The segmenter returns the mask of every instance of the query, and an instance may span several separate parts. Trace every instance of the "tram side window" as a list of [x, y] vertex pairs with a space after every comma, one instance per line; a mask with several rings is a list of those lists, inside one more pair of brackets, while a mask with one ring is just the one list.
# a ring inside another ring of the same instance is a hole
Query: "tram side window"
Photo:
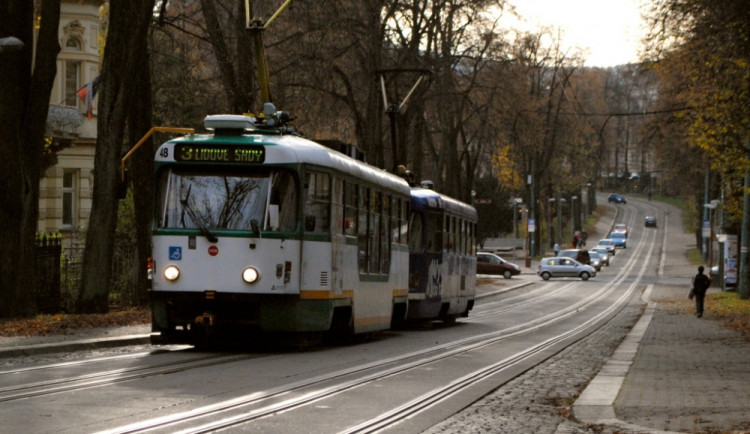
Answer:
[[462, 219], [460, 221], [460, 239], [459, 250], [462, 255], [466, 255], [467, 253], [466, 242], [467, 238], [466, 231], [466, 221]]
[[473, 255], [476, 255], [476, 227], [476, 223], [471, 223], [470, 227], [471, 233], [470, 240], [471, 238], [471, 252], [469, 252]]
[[400, 235], [400, 244], [407, 244], [409, 239], [409, 228], [408, 224], [409, 206], [409, 202], [405, 200], [401, 199], [399, 201], [400, 205], [399, 212], [399, 220], [401, 228]]
[[369, 249], [368, 254], [369, 261], [368, 270], [369, 273], [378, 273], [379, 269], [380, 247], [380, 223], [381, 219], [380, 204], [380, 193], [376, 191], [371, 191], [370, 196], [369, 207], [370, 215], [369, 220], [368, 233], [369, 237], [368, 244]]
[[440, 213], [429, 212], [427, 216], [427, 231], [428, 235], [426, 251], [436, 253], [442, 252], [443, 244], [443, 219]]
[[357, 212], [357, 185], [353, 183], [347, 182], [345, 185], [345, 192], [344, 203], [345, 207], [344, 214], [344, 231], [347, 236], [357, 236], [357, 225], [358, 221]]
[[456, 235], [455, 252], [461, 255], [465, 253], [463, 250], [463, 221], [460, 217], [455, 219], [456, 225]]
[[410, 215], [408, 234], [409, 232], [409, 252], [420, 253], [424, 250], [423, 229], [424, 223], [422, 214], [415, 212]]
[[332, 226], [334, 235], [342, 235], [344, 231], [344, 182], [340, 178], [335, 177], [333, 181], [332, 202], [332, 219], [334, 223]]
[[455, 217], [451, 217], [451, 251], [457, 254], [458, 250], [459, 241], [458, 236], [459, 235], [458, 228], [458, 219]]
[[401, 201], [397, 198], [392, 198], [391, 207], [391, 241], [394, 243], [400, 243], [400, 233], [402, 230], [401, 224], [399, 220]]
[[359, 187], [358, 202], [358, 235], [358, 260], [360, 273], [367, 273], [368, 255], [368, 216], [369, 218], [368, 206], [370, 190], [364, 187]]
[[[297, 187], [293, 176], [289, 172], [283, 171], [272, 173], [271, 178], [271, 197], [269, 203], [270, 205], [265, 226], [266, 230], [291, 231], [295, 230], [297, 217]], [[277, 212], [278, 216], [278, 227], [276, 228], [271, 225], [275, 219], [271, 215], [272, 212]], [[277, 211], [271, 211], [275, 204]]]
[[330, 175], [318, 172], [308, 172], [306, 176], [307, 199], [305, 203], [304, 220], [304, 224], [306, 232], [328, 232], [330, 227]]
[[451, 251], [453, 246], [453, 236], [452, 221], [451, 217], [446, 215], [444, 218], [444, 230], [443, 228], [444, 236], [444, 240], [445, 244], [444, 249], [446, 251]]
[[381, 225], [379, 233], [380, 245], [380, 274], [388, 274], [390, 270], [390, 254], [391, 240], [389, 236], [391, 224], [391, 196], [382, 193], [381, 208]]

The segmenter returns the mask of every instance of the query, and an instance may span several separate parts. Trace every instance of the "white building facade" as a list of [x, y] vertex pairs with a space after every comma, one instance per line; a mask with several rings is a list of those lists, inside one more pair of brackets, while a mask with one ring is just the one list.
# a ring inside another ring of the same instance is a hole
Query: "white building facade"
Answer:
[[62, 0], [58, 35], [61, 49], [57, 62], [57, 75], [52, 89], [46, 135], [48, 142], [53, 148], [65, 148], [57, 153], [57, 163], [45, 171], [40, 182], [40, 197], [38, 231], [48, 233], [62, 233], [65, 238], [76, 238], [87, 225], [92, 203], [94, 158], [97, 132], [96, 117], [96, 98], [91, 98], [92, 86], [88, 87], [89, 97], [88, 101], [82, 90], [100, 76], [100, 8], [104, 2], [100, 0]]

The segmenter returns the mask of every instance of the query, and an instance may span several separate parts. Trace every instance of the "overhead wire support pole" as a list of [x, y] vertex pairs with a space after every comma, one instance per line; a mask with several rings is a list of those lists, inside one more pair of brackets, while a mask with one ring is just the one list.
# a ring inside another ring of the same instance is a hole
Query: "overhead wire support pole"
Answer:
[[250, 0], [245, 0], [245, 9], [246, 29], [253, 33], [255, 44], [256, 59], [258, 70], [258, 78], [261, 94], [262, 103], [272, 102], [269, 73], [262, 34], [268, 27], [283, 11], [293, 0], [286, 0], [266, 22], [259, 18], [251, 18], [251, 9]]
[[[386, 69], [377, 71], [380, 79], [381, 89], [385, 111], [389, 117], [391, 133], [391, 148], [394, 173], [400, 163], [398, 160], [398, 152], [396, 128], [396, 115], [401, 113], [410, 98], [419, 86], [426, 76], [431, 75], [430, 70], [420, 69]], [[400, 73], [403, 72], [417, 72], [421, 74], [406, 96], [401, 103], [391, 105], [388, 101], [385, 82], [385, 73]]]
[[397, 111], [400, 113], [405, 105], [424, 78], [425, 76], [424, 74], [420, 76], [411, 89], [399, 106]]

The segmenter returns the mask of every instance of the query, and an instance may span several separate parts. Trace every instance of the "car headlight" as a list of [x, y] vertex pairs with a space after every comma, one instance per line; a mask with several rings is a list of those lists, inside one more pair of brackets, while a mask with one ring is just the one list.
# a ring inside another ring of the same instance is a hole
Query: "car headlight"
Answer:
[[259, 275], [258, 270], [252, 267], [247, 267], [249, 268], [244, 269], [242, 273], [242, 277], [244, 281], [248, 283], [252, 283], [256, 282], [259, 278]]
[[173, 265], [168, 265], [164, 270], [163, 274], [166, 279], [170, 281], [173, 281], [179, 278], [180, 274], [180, 271], [178, 267]]

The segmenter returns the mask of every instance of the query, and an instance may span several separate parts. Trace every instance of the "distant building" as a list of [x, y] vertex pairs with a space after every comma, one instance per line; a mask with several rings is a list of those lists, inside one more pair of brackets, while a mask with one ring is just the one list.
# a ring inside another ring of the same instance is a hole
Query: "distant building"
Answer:
[[62, 0], [61, 5], [61, 14], [58, 34], [61, 49], [57, 62], [57, 75], [52, 89], [46, 135], [53, 147], [66, 147], [57, 154], [57, 163], [44, 173], [40, 182], [40, 195], [38, 231], [51, 233], [60, 232], [67, 238], [75, 237], [78, 232], [87, 226], [92, 202], [94, 158], [97, 132], [96, 117], [96, 101], [93, 84], [98, 79], [100, 67], [99, 36], [100, 24], [99, 11], [104, 0]]

